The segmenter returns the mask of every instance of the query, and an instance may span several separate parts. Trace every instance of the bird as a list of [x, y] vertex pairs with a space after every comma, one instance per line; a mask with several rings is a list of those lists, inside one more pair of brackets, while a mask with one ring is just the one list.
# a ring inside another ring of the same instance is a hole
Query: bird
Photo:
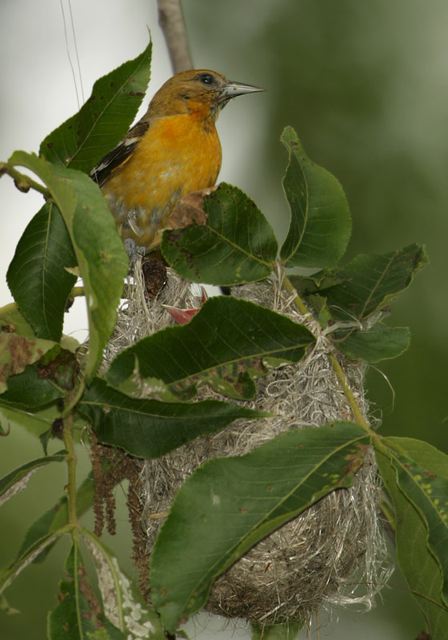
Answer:
[[223, 74], [207, 69], [192, 69], [177, 73], [165, 82], [153, 97], [145, 114], [129, 131], [123, 140], [101, 160], [91, 173], [91, 177], [100, 187], [116, 220], [123, 238], [148, 253], [159, 246], [163, 230], [170, 227], [170, 215], [179, 200], [191, 193], [205, 190], [215, 186], [221, 166], [222, 154], [220, 140], [215, 126], [219, 113], [228, 102], [237, 96], [262, 91], [260, 87], [228, 80]]

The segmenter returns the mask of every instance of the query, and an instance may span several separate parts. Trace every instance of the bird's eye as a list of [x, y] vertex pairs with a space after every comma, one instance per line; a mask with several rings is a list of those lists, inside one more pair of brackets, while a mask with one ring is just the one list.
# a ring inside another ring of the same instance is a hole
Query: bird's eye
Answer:
[[204, 73], [205, 74], [200, 74], [199, 73], [198, 78], [202, 83], [207, 85], [211, 85], [215, 83], [215, 81], [214, 77], [210, 74]]

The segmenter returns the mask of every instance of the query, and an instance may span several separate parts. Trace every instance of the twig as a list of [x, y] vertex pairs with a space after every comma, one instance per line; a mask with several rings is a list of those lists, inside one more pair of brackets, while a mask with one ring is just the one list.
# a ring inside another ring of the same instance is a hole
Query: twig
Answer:
[[78, 297], [82, 297], [86, 295], [85, 290], [86, 289], [82, 286], [76, 286], [74, 287], [73, 287], [70, 293], [69, 297], [72, 298]]
[[301, 314], [305, 316], [310, 313], [307, 307], [299, 295], [296, 289], [289, 279], [285, 276], [282, 281], [283, 288], [290, 293], [294, 294], [294, 303], [297, 309]]
[[176, 73], [193, 67], [188, 41], [187, 33], [181, 4], [181, 0], [158, 0], [159, 23], [164, 35], [170, 57], [173, 72]]
[[50, 198], [50, 192], [45, 187], [26, 175], [19, 172], [12, 166], [6, 162], [0, 162], [0, 177], [5, 174], [7, 174], [12, 178], [17, 189], [25, 193], [32, 189], [36, 190], [47, 198]]
[[65, 447], [67, 451], [67, 457], [66, 457], [68, 472], [67, 493], [68, 515], [68, 522], [73, 528], [73, 533], [78, 525], [76, 499], [76, 467], [77, 461], [72, 430], [73, 426], [73, 415], [68, 415], [64, 421], [64, 430], [63, 434]]
[[349, 404], [354, 418], [357, 424], [368, 430], [370, 433], [370, 427], [367, 421], [364, 417], [347, 379], [346, 375], [337, 358], [333, 353], [330, 353], [328, 357], [336, 377]]
[[[350, 407], [354, 419], [357, 424], [362, 427], [371, 435], [375, 435], [368, 422], [364, 417], [361, 409], [355, 397], [348, 381], [345, 373], [334, 353], [328, 353], [329, 361], [339, 383]], [[306, 305], [289, 279], [285, 276], [282, 282], [283, 288], [290, 293], [294, 293], [294, 303], [299, 312], [305, 316], [310, 314], [309, 310]]]

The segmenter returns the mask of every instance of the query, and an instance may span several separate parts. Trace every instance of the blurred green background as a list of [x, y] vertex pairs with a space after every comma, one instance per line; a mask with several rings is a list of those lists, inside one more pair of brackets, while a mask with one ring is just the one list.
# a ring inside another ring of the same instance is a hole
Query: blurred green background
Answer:
[[[448, 260], [446, 251], [448, 198], [445, 175], [448, 167], [447, 121], [448, 117], [448, 4], [443, 0], [262, 0], [184, 1], [195, 66], [214, 68], [234, 79], [266, 87], [266, 94], [244, 98], [229, 106], [222, 116], [221, 128], [225, 159], [222, 177], [246, 190], [273, 222], [280, 236], [285, 234], [289, 216], [280, 183], [287, 158], [277, 139], [286, 123], [296, 128], [310, 157], [333, 172], [343, 184], [352, 208], [354, 231], [348, 257], [360, 252], [386, 252], [416, 241], [427, 245], [431, 263], [394, 306], [391, 324], [411, 326], [413, 338], [410, 350], [398, 360], [382, 364], [367, 375], [373, 413], [383, 417], [383, 433], [423, 438], [447, 452], [447, 380], [448, 344], [446, 283]], [[155, 66], [165, 56], [158, 33], [154, 0], [96, 2], [103, 12], [98, 20], [89, 19], [90, 3], [72, 2], [80, 52], [86, 63], [101, 55], [110, 60], [104, 71], [135, 55], [144, 47], [147, 23], [156, 43]], [[331, 623], [322, 617], [320, 638], [385, 638], [393, 640], [414, 639], [424, 624], [398, 575], [394, 579], [395, 590], [386, 589], [375, 612], [364, 615], [337, 612]], [[8, 599], [23, 615], [0, 616], [1, 640], [44, 639], [46, 611], [55, 604], [55, 592], [65, 551], [59, 547], [44, 565], [31, 566], [10, 590]], [[5, 563], [14, 557], [27, 526], [57, 499], [65, 482], [63, 465], [36, 474], [28, 491], [2, 509], [0, 556]], [[0, 443], [1, 472], [40, 454], [39, 445], [25, 432], [14, 432]], [[55, 3], [19, 0], [13, 10], [23, 10], [31, 24], [47, 12], [61, 34], [63, 28]], [[128, 530], [124, 510], [119, 517], [121, 535], [110, 542], [129, 571]], [[202, 619], [193, 628], [198, 637], [240, 637], [231, 625], [211, 628]], [[87, 44], [99, 34], [110, 42], [110, 51]], [[0, 19], [6, 24], [14, 2], [2, 0]], [[9, 127], [8, 97], [5, 93], [2, 111], [3, 128]], [[128, 54], [117, 58], [115, 38], [126, 44]], [[26, 45], [17, 21], [18, 57]], [[44, 109], [49, 96], [36, 93], [37, 105]], [[43, 30], [34, 46], [46, 47], [44, 21]], [[29, 147], [17, 128], [17, 146]], [[119, 18], [132, 12], [132, 23]], [[58, 55], [65, 57], [62, 37]], [[30, 77], [37, 71], [27, 64]]]
[[[279, 185], [286, 158], [278, 138], [283, 127], [290, 123], [298, 132], [310, 157], [333, 172], [341, 181], [351, 205], [354, 227], [348, 257], [361, 252], [387, 252], [415, 241], [426, 244], [431, 263], [394, 306], [391, 324], [411, 326], [413, 338], [411, 350], [399, 360], [379, 366], [395, 390], [395, 407], [389, 387], [379, 373], [369, 373], [370, 396], [384, 416], [383, 432], [424, 438], [446, 451], [448, 447], [447, 404], [448, 378], [446, 371], [448, 351], [447, 295], [448, 255], [448, 191], [445, 178], [448, 165], [448, 51], [446, 44], [448, 9], [447, 2], [410, 0], [298, 0], [286, 2], [226, 2], [224, 7], [214, 2], [213, 18], [203, 10], [203, 2], [189, 1], [187, 15], [194, 42], [200, 42], [205, 51], [212, 51], [217, 63], [225, 59], [227, 69], [236, 70], [241, 77], [267, 88], [267, 93], [249, 106], [260, 110], [259, 101], [266, 100], [268, 112], [258, 134], [259, 153], [252, 159], [246, 184], [264, 212], [277, 221], [277, 229], [284, 230], [288, 219]], [[252, 22], [261, 19], [256, 10], [270, 6], [269, 17], [256, 29]], [[240, 102], [237, 107], [249, 118], [247, 105]]]

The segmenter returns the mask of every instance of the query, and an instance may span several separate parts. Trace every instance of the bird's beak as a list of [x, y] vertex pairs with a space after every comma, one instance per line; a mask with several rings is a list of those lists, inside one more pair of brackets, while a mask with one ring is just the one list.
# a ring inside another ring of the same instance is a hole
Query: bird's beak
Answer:
[[219, 101], [225, 104], [231, 99], [238, 96], [250, 93], [259, 92], [265, 91], [264, 89], [251, 85], [230, 81], [222, 88]]

